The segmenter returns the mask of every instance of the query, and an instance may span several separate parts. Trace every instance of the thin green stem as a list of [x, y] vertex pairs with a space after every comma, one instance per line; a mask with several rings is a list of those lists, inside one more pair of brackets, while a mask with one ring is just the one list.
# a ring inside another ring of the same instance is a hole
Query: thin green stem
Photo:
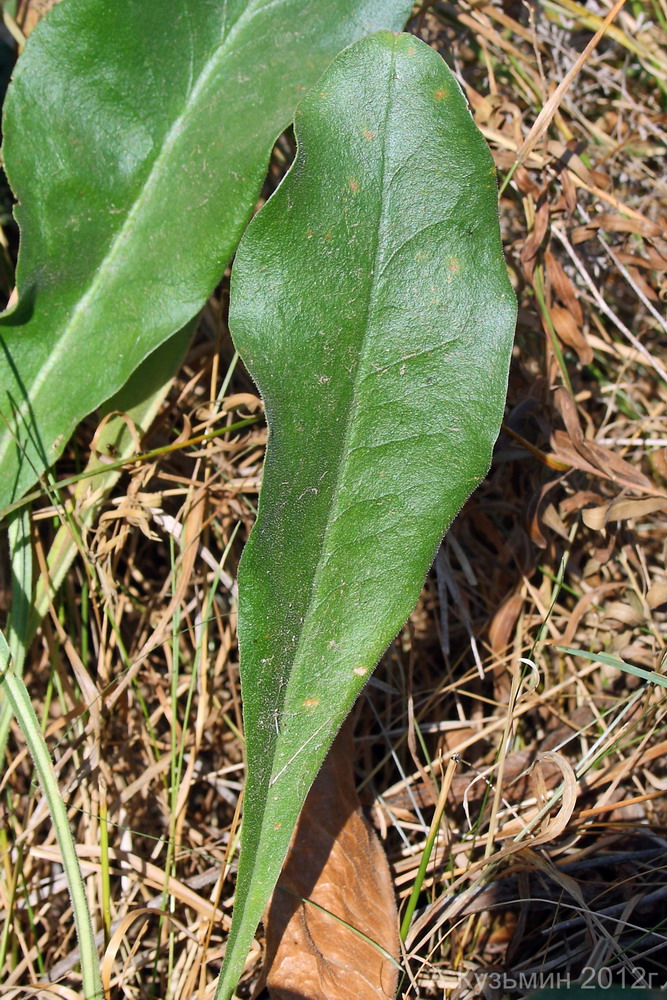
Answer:
[[100, 843], [101, 875], [101, 897], [105, 947], [109, 942], [111, 934], [111, 907], [110, 884], [109, 845], [107, 814], [107, 790], [106, 783], [102, 777], [99, 783], [100, 798], [99, 803]]
[[422, 888], [431, 856], [440, 827], [453, 775], [458, 762], [458, 757], [452, 757], [447, 767], [424, 849], [417, 874], [401, 924], [400, 933], [401, 939], [404, 943], [407, 937]]
[[543, 270], [541, 265], [537, 265], [535, 269], [533, 286], [541, 315], [548, 330], [551, 344], [562, 375], [563, 381], [569, 392], [573, 395], [573, 389], [558, 337], [547, 305], [544, 284]]
[[10, 662], [10, 652], [4, 637], [0, 632], [0, 671], [2, 675], [2, 688], [11, 705], [32, 757], [40, 784], [47, 801], [61, 855], [72, 904], [79, 946], [84, 1000], [101, 1000], [102, 991], [97, 952], [85, 890], [74, 842], [69, 825], [66, 806], [61, 797], [52, 761], [28, 692], [23, 681], [14, 671]]

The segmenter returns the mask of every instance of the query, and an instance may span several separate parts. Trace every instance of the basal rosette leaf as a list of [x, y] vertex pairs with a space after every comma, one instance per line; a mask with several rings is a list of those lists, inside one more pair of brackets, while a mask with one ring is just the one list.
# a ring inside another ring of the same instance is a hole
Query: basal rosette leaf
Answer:
[[270, 433], [258, 519], [245, 550], [239, 573], [239, 634], [248, 770], [235, 915], [217, 1000], [230, 998], [254, 931], [278, 876], [303, 801], [332, 740], [377, 661], [409, 615], [440, 540], [466, 498], [487, 472], [503, 409], [516, 308], [501, 250], [494, 164], [457, 84], [440, 55], [412, 36], [381, 33], [353, 45], [336, 59], [296, 112], [297, 157], [284, 182], [250, 226], [239, 247], [232, 277], [231, 327], [235, 342], [265, 401]]
[[339, 50], [372, 29], [401, 27], [411, 8], [404, 0], [180, 0], [62, 0], [35, 29], [17, 65], [5, 105], [3, 162], [17, 198], [16, 216], [22, 232], [17, 277], [19, 306], [0, 320], [0, 509], [19, 497], [60, 454], [76, 423], [121, 387], [143, 359], [196, 314], [220, 278], [256, 202], [274, 139], [291, 121], [296, 103]]

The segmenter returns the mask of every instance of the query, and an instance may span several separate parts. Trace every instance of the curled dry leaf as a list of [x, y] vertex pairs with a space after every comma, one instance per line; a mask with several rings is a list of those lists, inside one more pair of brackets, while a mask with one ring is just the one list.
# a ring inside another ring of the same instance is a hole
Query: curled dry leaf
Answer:
[[645, 615], [641, 607], [633, 607], [631, 602], [614, 601], [604, 605], [603, 614], [604, 619], [611, 619], [629, 627], [636, 627], [645, 623]]
[[627, 520], [639, 517], [643, 517], [667, 508], [667, 500], [664, 496], [637, 498], [622, 495], [603, 505], [582, 510], [582, 518], [587, 527], [596, 530], [603, 530], [609, 522]]
[[616, 255], [618, 262], [630, 267], [650, 269], [661, 272], [667, 270], [667, 257], [657, 249], [646, 243], [642, 248], [642, 256], [636, 253], [620, 251]]
[[262, 400], [256, 394], [245, 392], [237, 392], [226, 397], [223, 401], [223, 408], [225, 412], [237, 410], [242, 408], [252, 413], [262, 410], [263, 406]]
[[531, 499], [527, 512], [528, 524], [528, 529], [531, 541], [540, 548], [546, 548], [547, 544], [547, 540], [542, 530], [544, 526], [543, 514], [546, 506], [548, 505], [546, 498], [549, 492], [557, 486], [559, 479], [553, 479], [541, 485]]
[[652, 221], [642, 217], [628, 217], [615, 213], [604, 213], [595, 217], [589, 224], [592, 228], [600, 228], [609, 233], [629, 233], [647, 238], [663, 236], [663, 226], [658, 222]]
[[569, 615], [567, 627], [560, 640], [562, 644], [568, 646], [572, 645], [580, 623], [584, 616], [595, 603], [603, 603], [607, 595], [615, 590], [620, 589], [623, 585], [621, 581], [612, 581], [592, 588], [581, 597]]
[[575, 773], [571, 765], [563, 755], [555, 751], [547, 751], [538, 755], [530, 773], [531, 782], [538, 805], [542, 808], [548, 801], [548, 787], [544, 768], [545, 764], [554, 765], [560, 769], [563, 781], [563, 788], [560, 807], [555, 817], [545, 818], [541, 832], [531, 842], [531, 848], [558, 838], [566, 829], [575, 807], [577, 798], [577, 781]]
[[584, 437], [579, 421], [576, 404], [570, 393], [563, 387], [558, 387], [554, 394], [554, 401], [564, 421], [566, 430], [554, 430], [551, 436], [552, 453], [555, 458], [592, 475], [610, 480], [620, 485], [654, 497], [659, 494], [667, 498], [667, 493], [659, 489], [654, 482], [632, 465], [610, 449]]
[[582, 327], [584, 320], [583, 313], [578, 298], [578, 294], [572, 281], [563, 268], [559, 261], [548, 248], [545, 253], [545, 264], [548, 281], [553, 291], [573, 316], [578, 325]]
[[566, 526], [558, 511], [552, 503], [546, 505], [542, 514], [542, 523], [553, 531], [565, 540], [568, 540], [569, 534]]
[[489, 641], [494, 654], [501, 655], [508, 649], [514, 628], [524, 603], [524, 599], [521, 593], [513, 594], [505, 600], [494, 614], [489, 627]]
[[397, 964], [390, 959], [398, 956], [398, 929], [394, 893], [388, 865], [378, 838], [362, 814], [354, 786], [352, 729], [348, 720], [336, 740], [306, 800], [283, 871], [265, 918], [267, 955], [265, 969], [266, 982], [273, 1000], [373, 1000], [393, 997], [397, 986]]
[[575, 351], [582, 364], [590, 364], [593, 360], [593, 352], [576, 319], [569, 309], [553, 304], [550, 308], [551, 318], [560, 340]]
[[536, 202], [535, 208], [533, 229], [526, 240], [520, 255], [521, 261], [528, 281], [532, 281], [533, 274], [538, 253], [547, 232], [549, 223], [549, 202], [546, 196], [546, 191], [542, 191]]
[[649, 588], [646, 599], [648, 606], [651, 610], [655, 610], [663, 605], [667, 604], [667, 583], [655, 583]]
[[600, 171], [591, 170], [574, 150], [558, 140], [550, 140], [547, 145], [547, 151], [556, 161], [560, 161], [573, 173], [587, 184], [604, 188], [609, 188], [609, 179], [607, 175]]

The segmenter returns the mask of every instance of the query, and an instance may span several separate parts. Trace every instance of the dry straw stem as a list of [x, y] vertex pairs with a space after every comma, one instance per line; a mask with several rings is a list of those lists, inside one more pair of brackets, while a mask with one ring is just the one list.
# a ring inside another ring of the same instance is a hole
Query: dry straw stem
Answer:
[[625, 4], [626, 0], [617, 0], [614, 5], [602, 22], [592, 38], [570, 68], [540, 112], [523, 142], [517, 151], [517, 165], [521, 165], [545, 132], [557, 111], [564, 96], [613, 21]]

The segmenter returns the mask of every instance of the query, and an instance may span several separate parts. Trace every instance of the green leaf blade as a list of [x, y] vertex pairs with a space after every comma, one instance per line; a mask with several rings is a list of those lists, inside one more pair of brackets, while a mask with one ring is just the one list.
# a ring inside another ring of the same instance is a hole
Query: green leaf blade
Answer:
[[252, 223], [240, 245], [233, 272], [230, 324], [236, 345], [264, 397], [270, 432], [258, 518], [239, 570], [239, 632], [248, 771], [235, 919], [218, 999], [227, 997], [281, 866], [301, 804], [331, 742], [371, 671], [412, 610], [439, 542], [460, 507], [486, 473], [502, 415], [516, 308], [501, 251], [494, 166], [455, 80], [438, 54], [411, 36], [382, 33], [357, 43], [338, 57], [297, 111], [298, 158], [280, 188]]
[[273, 141], [289, 122], [299, 98], [340, 49], [369, 30], [400, 27], [410, 12], [405, 0], [338, 0], [325, 6], [306, 0], [234, 0], [188, 0], [166, 5], [161, 1], [63, 0], [35, 30], [16, 69], [4, 112], [4, 161], [19, 203], [15, 212], [21, 228], [21, 251], [17, 273], [19, 307], [0, 321], [0, 339], [5, 363], [0, 368], [0, 508], [20, 496], [60, 453], [75, 423], [122, 386], [143, 358], [193, 317], [219, 280], [256, 202]]

